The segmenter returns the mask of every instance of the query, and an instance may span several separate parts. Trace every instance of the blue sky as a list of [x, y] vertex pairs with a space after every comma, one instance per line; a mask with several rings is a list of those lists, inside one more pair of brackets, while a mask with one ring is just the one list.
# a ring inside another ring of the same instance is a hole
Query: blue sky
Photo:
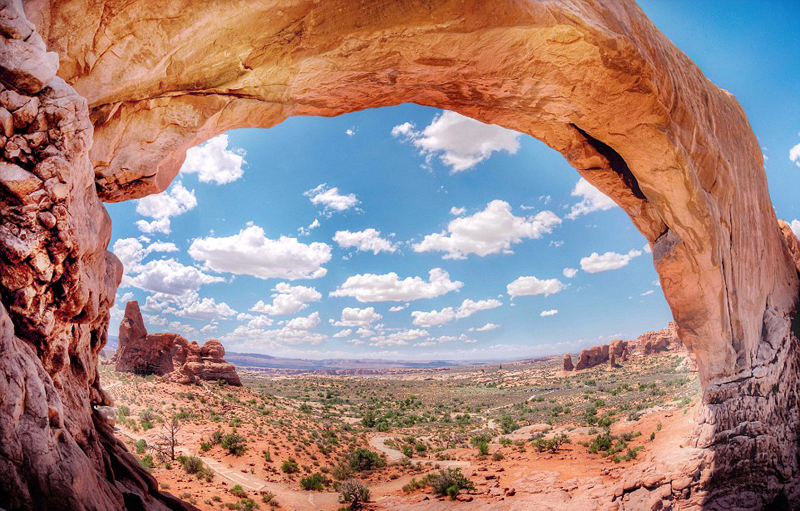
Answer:
[[[195, 341], [220, 338], [228, 350], [310, 358], [497, 359], [562, 353], [665, 326], [671, 317], [643, 240], [624, 213], [580, 179], [560, 155], [532, 138], [434, 109], [408, 104], [328, 118], [294, 117], [268, 130], [235, 130], [191, 151], [181, 173], [164, 195], [108, 206], [114, 225], [112, 248], [127, 266], [110, 330], [115, 335], [125, 301], [135, 297], [142, 305], [149, 331], [176, 331]], [[785, 3], [733, 2], [703, 2], [703, 13], [694, 2], [640, 2], [649, 17], [719, 85], [733, 93], [742, 104], [764, 149], [769, 186], [779, 218], [800, 219], [796, 190], [800, 189], [800, 106], [799, 37], [793, 25], [800, 8]]]

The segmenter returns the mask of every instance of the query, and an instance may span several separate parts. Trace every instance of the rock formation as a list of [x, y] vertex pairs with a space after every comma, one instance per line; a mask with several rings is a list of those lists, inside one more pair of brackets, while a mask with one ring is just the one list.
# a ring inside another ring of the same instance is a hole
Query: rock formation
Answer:
[[648, 355], [658, 353], [671, 352], [676, 353], [685, 351], [685, 347], [678, 336], [676, 323], [671, 321], [666, 329], [655, 331], [649, 331], [641, 335], [636, 340], [629, 342], [629, 350], [636, 355]]
[[563, 365], [562, 367], [564, 371], [571, 371], [575, 368], [572, 361], [571, 354], [568, 353], [563, 356]]
[[[4, 0], [0, 7], [0, 144], [2, 148], [0, 228], [0, 300], [7, 314], [0, 369], [4, 400], [0, 422], [0, 507], [15, 509], [162, 509], [190, 505], [171, 500], [127, 454], [92, 407], [109, 404], [97, 374], [97, 356], [106, 341], [108, 313], [122, 271], [119, 261], [106, 251], [111, 225], [100, 201], [123, 201], [164, 190], [179, 170], [187, 149], [230, 128], [272, 126], [293, 115], [329, 115], [408, 102], [443, 108], [529, 134], [561, 152], [578, 172], [622, 207], [650, 243], [655, 266], [683, 341], [696, 357], [705, 403], [697, 417], [696, 446], [705, 450], [697, 465], [644, 484], [630, 483], [625, 493], [663, 493], [683, 507], [760, 509], [797, 507], [800, 500], [800, 395], [800, 359], [795, 318], [799, 284], [797, 268], [770, 205], [760, 147], [740, 106], [730, 94], [718, 88], [646, 18], [633, 0], [554, 0], [537, 2], [458, 0], [427, 2], [295, 0], [277, 7], [269, 1], [232, 9], [228, 2], [131, 2], [67, 0], [25, 2], [27, 21], [20, 0]], [[45, 47], [60, 57], [59, 78], [54, 78], [56, 59]]]
[[99, 353], [106, 341], [110, 307], [122, 274], [122, 266], [115, 256], [106, 251], [111, 231], [110, 220], [95, 191], [94, 174], [89, 157], [92, 129], [86, 100], [56, 75], [58, 56], [46, 51], [42, 38], [24, 16], [21, 2], [0, 1], [0, 226], [0, 457], [0, 508], [11, 510], [57, 509], [86, 510], [149, 509], [196, 509], [158, 490], [158, 485], [114, 435], [106, 406], [114, 404], [101, 387], [97, 368]]
[[627, 360], [628, 355], [629, 351], [628, 345], [628, 341], [618, 339], [612, 341], [609, 345], [609, 357], [613, 356], [616, 361], [623, 361]]
[[606, 363], [609, 358], [609, 345], [606, 344], [582, 350], [579, 354], [575, 370], [581, 370], [586, 369]]
[[200, 381], [217, 381], [222, 380], [231, 385], [240, 386], [241, 382], [233, 364], [224, 360], [225, 349], [217, 339], [208, 340], [201, 348], [195, 341], [190, 342], [178, 334], [172, 333], [164, 333], [148, 334], [137, 301], [129, 301], [126, 305], [124, 317], [120, 324], [119, 339], [119, 346], [113, 360], [117, 371], [164, 376], [168, 380], [185, 384], [196, 383]]
[[792, 230], [791, 226], [783, 220], [778, 220], [781, 231], [781, 233], [784, 237], [789, 251], [797, 269], [800, 271], [800, 242]]
[[[580, 352], [575, 370], [586, 369], [607, 363], [609, 368], [617, 367], [618, 363], [627, 360], [630, 355], [643, 356], [659, 353], [670, 352], [683, 352], [687, 349], [678, 336], [676, 323], [671, 321], [666, 329], [646, 332], [633, 341], [629, 341], [617, 339], [606, 345], [602, 345], [583, 350]], [[565, 354], [563, 368], [566, 371], [572, 370], [572, 363], [570, 354]]]

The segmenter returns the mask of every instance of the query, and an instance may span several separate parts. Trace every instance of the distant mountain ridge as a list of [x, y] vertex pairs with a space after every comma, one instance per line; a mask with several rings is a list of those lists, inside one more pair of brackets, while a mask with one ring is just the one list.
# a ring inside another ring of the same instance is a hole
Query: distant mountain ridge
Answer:
[[271, 369], [306, 370], [349, 370], [370, 369], [374, 370], [389, 369], [425, 369], [447, 367], [455, 367], [479, 365], [485, 362], [477, 361], [458, 361], [438, 360], [421, 362], [417, 361], [411, 361], [376, 359], [332, 359], [318, 360], [276, 357], [262, 354], [226, 352], [226, 360], [237, 366]]

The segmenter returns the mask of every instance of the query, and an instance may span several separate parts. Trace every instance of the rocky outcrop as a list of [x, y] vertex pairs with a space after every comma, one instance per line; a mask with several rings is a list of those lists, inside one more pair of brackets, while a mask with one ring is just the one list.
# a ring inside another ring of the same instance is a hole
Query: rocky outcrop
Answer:
[[113, 416], [107, 413], [112, 400], [102, 389], [98, 371], [98, 356], [106, 341], [110, 307], [123, 270], [118, 258], [106, 251], [111, 231], [110, 219], [97, 195], [89, 152], [93, 130], [86, 101], [55, 74], [58, 60], [23, 14], [21, 1], [0, 1], [0, 401], [0, 508], [10, 510], [67, 509], [71, 510], [166, 509], [195, 509], [159, 490], [156, 481], [125, 448], [112, 432]]
[[672, 353], [679, 353], [687, 351], [685, 347], [678, 336], [677, 327], [676, 322], [670, 322], [666, 329], [655, 331], [648, 331], [629, 343], [629, 349], [632, 354], [643, 356], [659, 353], [671, 352]]
[[[2, 2], [0, 61], [2, 146], [0, 248], [0, 298], [13, 324], [12, 355], [0, 358], [3, 370], [12, 372], [15, 359], [38, 391], [34, 420], [28, 422], [17, 413], [0, 422], [0, 508], [161, 509], [173, 505], [122, 452], [91, 408], [107, 403], [97, 373], [97, 355], [105, 342], [109, 308], [120, 277], [120, 263], [106, 251], [111, 227], [96, 192], [106, 201], [128, 200], [164, 190], [176, 175], [189, 147], [236, 127], [270, 127], [293, 115], [329, 115], [408, 102], [444, 108], [529, 134], [562, 153], [581, 175], [621, 206], [650, 244], [655, 266], [682, 339], [696, 358], [705, 403], [698, 417], [696, 446], [705, 450], [699, 476], [663, 486], [678, 500], [698, 502], [708, 509], [785, 508], [800, 501], [799, 389], [800, 355], [793, 325], [800, 286], [796, 267], [770, 204], [760, 147], [740, 106], [730, 94], [715, 85], [646, 18], [633, 0], [519, 2], [515, 1], [363, 2], [299, 0], [277, 8], [270, 2], [234, 9], [226, 2], [127, 2], [68, 0], [24, 2], [48, 49], [59, 53], [61, 79], [50, 78], [54, 62], [22, 12], [22, 1]], [[65, 436], [59, 433], [58, 407], [46, 414], [39, 405], [61, 401]], [[31, 402], [13, 388], [3, 402]], [[643, 486], [635, 482], [623, 489], [627, 498]]]
[[119, 344], [113, 359], [116, 371], [143, 374], [149, 374], [164, 375], [174, 370], [172, 355], [173, 348], [178, 344], [187, 344], [186, 340], [176, 334], [148, 334], [145, 327], [138, 303], [130, 300], [126, 305], [124, 317], [120, 324], [119, 337]]
[[224, 346], [216, 339], [209, 340], [201, 347], [194, 341], [190, 342], [178, 334], [172, 333], [162, 333], [148, 334], [137, 301], [129, 301], [126, 305], [124, 317], [120, 324], [119, 345], [113, 360], [117, 371], [164, 376], [169, 381], [186, 384], [196, 383], [200, 381], [224, 381], [231, 385], [240, 386], [241, 382], [233, 364], [224, 360]]
[[609, 345], [609, 357], [613, 356], [617, 362], [621, 362], [627, 360], [629, 352], [628, 341], [618, 339], [612, 341]]
[[[617, 339], [606, 345], [602, 345], [583, 350], [580, 352], [575, 370], [587, 369], [607, 363], [609, 368], [615, 368], [622, 362], [626, 361], [631, 355], [642, 356], [668, 352], [675, 353], [685, 352], [686, 348], [678, 336], [676, 323], [671, 321], [666, 329], [646, 332], [633, 341], [629, 341]], [[571, 356], [565, 353], [563, 368], [566, 371], [572, 370]], [[567, 359], [569, 359], [569, 369], [567, 369]]]
[[563, 356], [563, 360], [562, 369], [564, 371], [571, 371], [575, 368], [572, 361], [571, 354], [568, 353]]
[[241, 382], [234, 365], [224, 360], [225, 351], [223, 346], [217, 339], [211, 339], [201, 347], [194, 341], [182, 345], [174, 355], [173, 362], [176, 367], [175, 371], [166, 375], [166, 379], [174, 382], [186, 384], [202, 381], [225, 381], [228, 385], [241, 386]]
[[778, 223], [790, 254], [795, 264], [796, 268], [800, 271], [800, 242], [789, 224], [783, 220], [779, 220]]
[[609, 356], [609, 345], [605, 345], [597, 346], [587, 349], [582, 350], [579, 354], [575, 370], [581, 370], [586, 369], [607, 363]]

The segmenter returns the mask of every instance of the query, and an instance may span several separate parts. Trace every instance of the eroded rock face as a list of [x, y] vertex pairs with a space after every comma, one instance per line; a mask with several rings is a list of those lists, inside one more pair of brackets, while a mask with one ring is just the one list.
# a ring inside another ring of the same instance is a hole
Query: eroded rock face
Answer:
[[[64, 451], [60, 462], [74, 460], [86, 484], [65, 485], [67, 502], [102, 501], [94, 508], [111, 509], [122, 501], [120, 479], [142, 471], [105, 470], [121, 458], [92, 416], [90, 405], [105, 402], [96, 374], [97, 354], [104, 344], [111, 298], [120, 274], [119, 262], [107, 253], [108, 221], [94, 191], [109, 202], [136, 198], [165, 189], [179, 170], [187, 149], [223, 131], [238, 127], [270, 127], [293, 115], [328, 115], [407, 102], [444, 108], [530, 134], [557, 150], [590, 182], [618, 203], [650, 242], [656, 269], [683, 341], [696, 357], [706, 403], [698, 419], [697, 445], [709, 453], [679, 476], [662, 473], [656, 487], [634, 481], [621, 500], [668, 487], [672, 498], [714, 509], [751, 509], [800, 502], [797, 329], [791, 330], [798, 297], [798, 271], [770, 206], [760, 146], [733, 96], [710, 83], [696, 66], [650, 23], [632, 0], [518, 2], [514, 1], [366, 2], [296, 0], [280, 6], [257, 2], [235, 10], [226, 2], [27, 1], [27, 13], [61, 61], [60, 76], [88, 99], [95, 131], [91, 167], [88, 158], [90, 127], [85, 103], [62, 80], [48, 78], [53, 63], [31, 25], [24, 22], [20, 2], [2, 4], [7, 23], [1, 24], [0, 79], [15, 90], [0, 97], [3, 158], [3, 177], [0, 240], [3, 268], [0, 293], [19, 339], [31, 352], [13, 351], [49, 376], [64, 408], [64, 426], [81, 449]], [[24, 499], [10, 507], [34, 508], [44, 491], [60, 489], [14, 461], [7, 470]], [[130, 509], [163, 506], [141, 476], [124, 491], [145, 503]], [[12, 441], [20, 437], [18, 416], [0, 426]], [[44, 460], [49, 450], [28, 453]], [[3, 442], [3, 454], [18, 443]]]
[[591, 368], [608, 362], [609, 358], [609, 345], [606, 344], [582, 350], [579, 354], [575, 370], [581, 370]]
[[0, 184], [0, 406], [0, 508], [11, 510], [65, 509], [75, 510], [166, 509], [194, 509], [158, 490], [156, 482], [114, 436], [104, 407], [113, 404], [101, 387], [97, 371], [98, 355], [106, 341], [109, 311], [123, 268], [115, 256], [106, 251], [110, 236], [110, 220], [95, 191], [94, 175], [89, 158], [92, 130], [86, 101], [56, 75], [55, 54], [45, 52], [43, 42], [23, 14], [21, 2], [0, 2]]
[[572, 361], [571, 354], [568, 353], [563, 356], [563, 360], [562, 369], [565, 371], [571, 371], [575, 368]]
[[113, 360], [117, 371], [164, 376], [168, 380], [185, 384], [197, 383], [199, 381], [215, 381], [222, 380], [231, 385], [241, 386], [241, 382], [233, 364], [224, 360], [225, 349], [217, 339], [208, 340], [201, 348], [195, 341], [190, 342], [176, 333], [162, 333], [148, 334], [137, 301], [129, 301], [126, 305], [124, 317], [120, 324], [119, 338], [119, 346]]
[[671, 321], [666, 329], [655, 331], [649, 331], [643, 334], [629, 344], [629, 348], [632, 353], [638, 355], [648, 355], [658, 353], [671, 352], [676, 353], [685, 351], [685, 347], [678, 336], [677, 327], [676, 323]]

